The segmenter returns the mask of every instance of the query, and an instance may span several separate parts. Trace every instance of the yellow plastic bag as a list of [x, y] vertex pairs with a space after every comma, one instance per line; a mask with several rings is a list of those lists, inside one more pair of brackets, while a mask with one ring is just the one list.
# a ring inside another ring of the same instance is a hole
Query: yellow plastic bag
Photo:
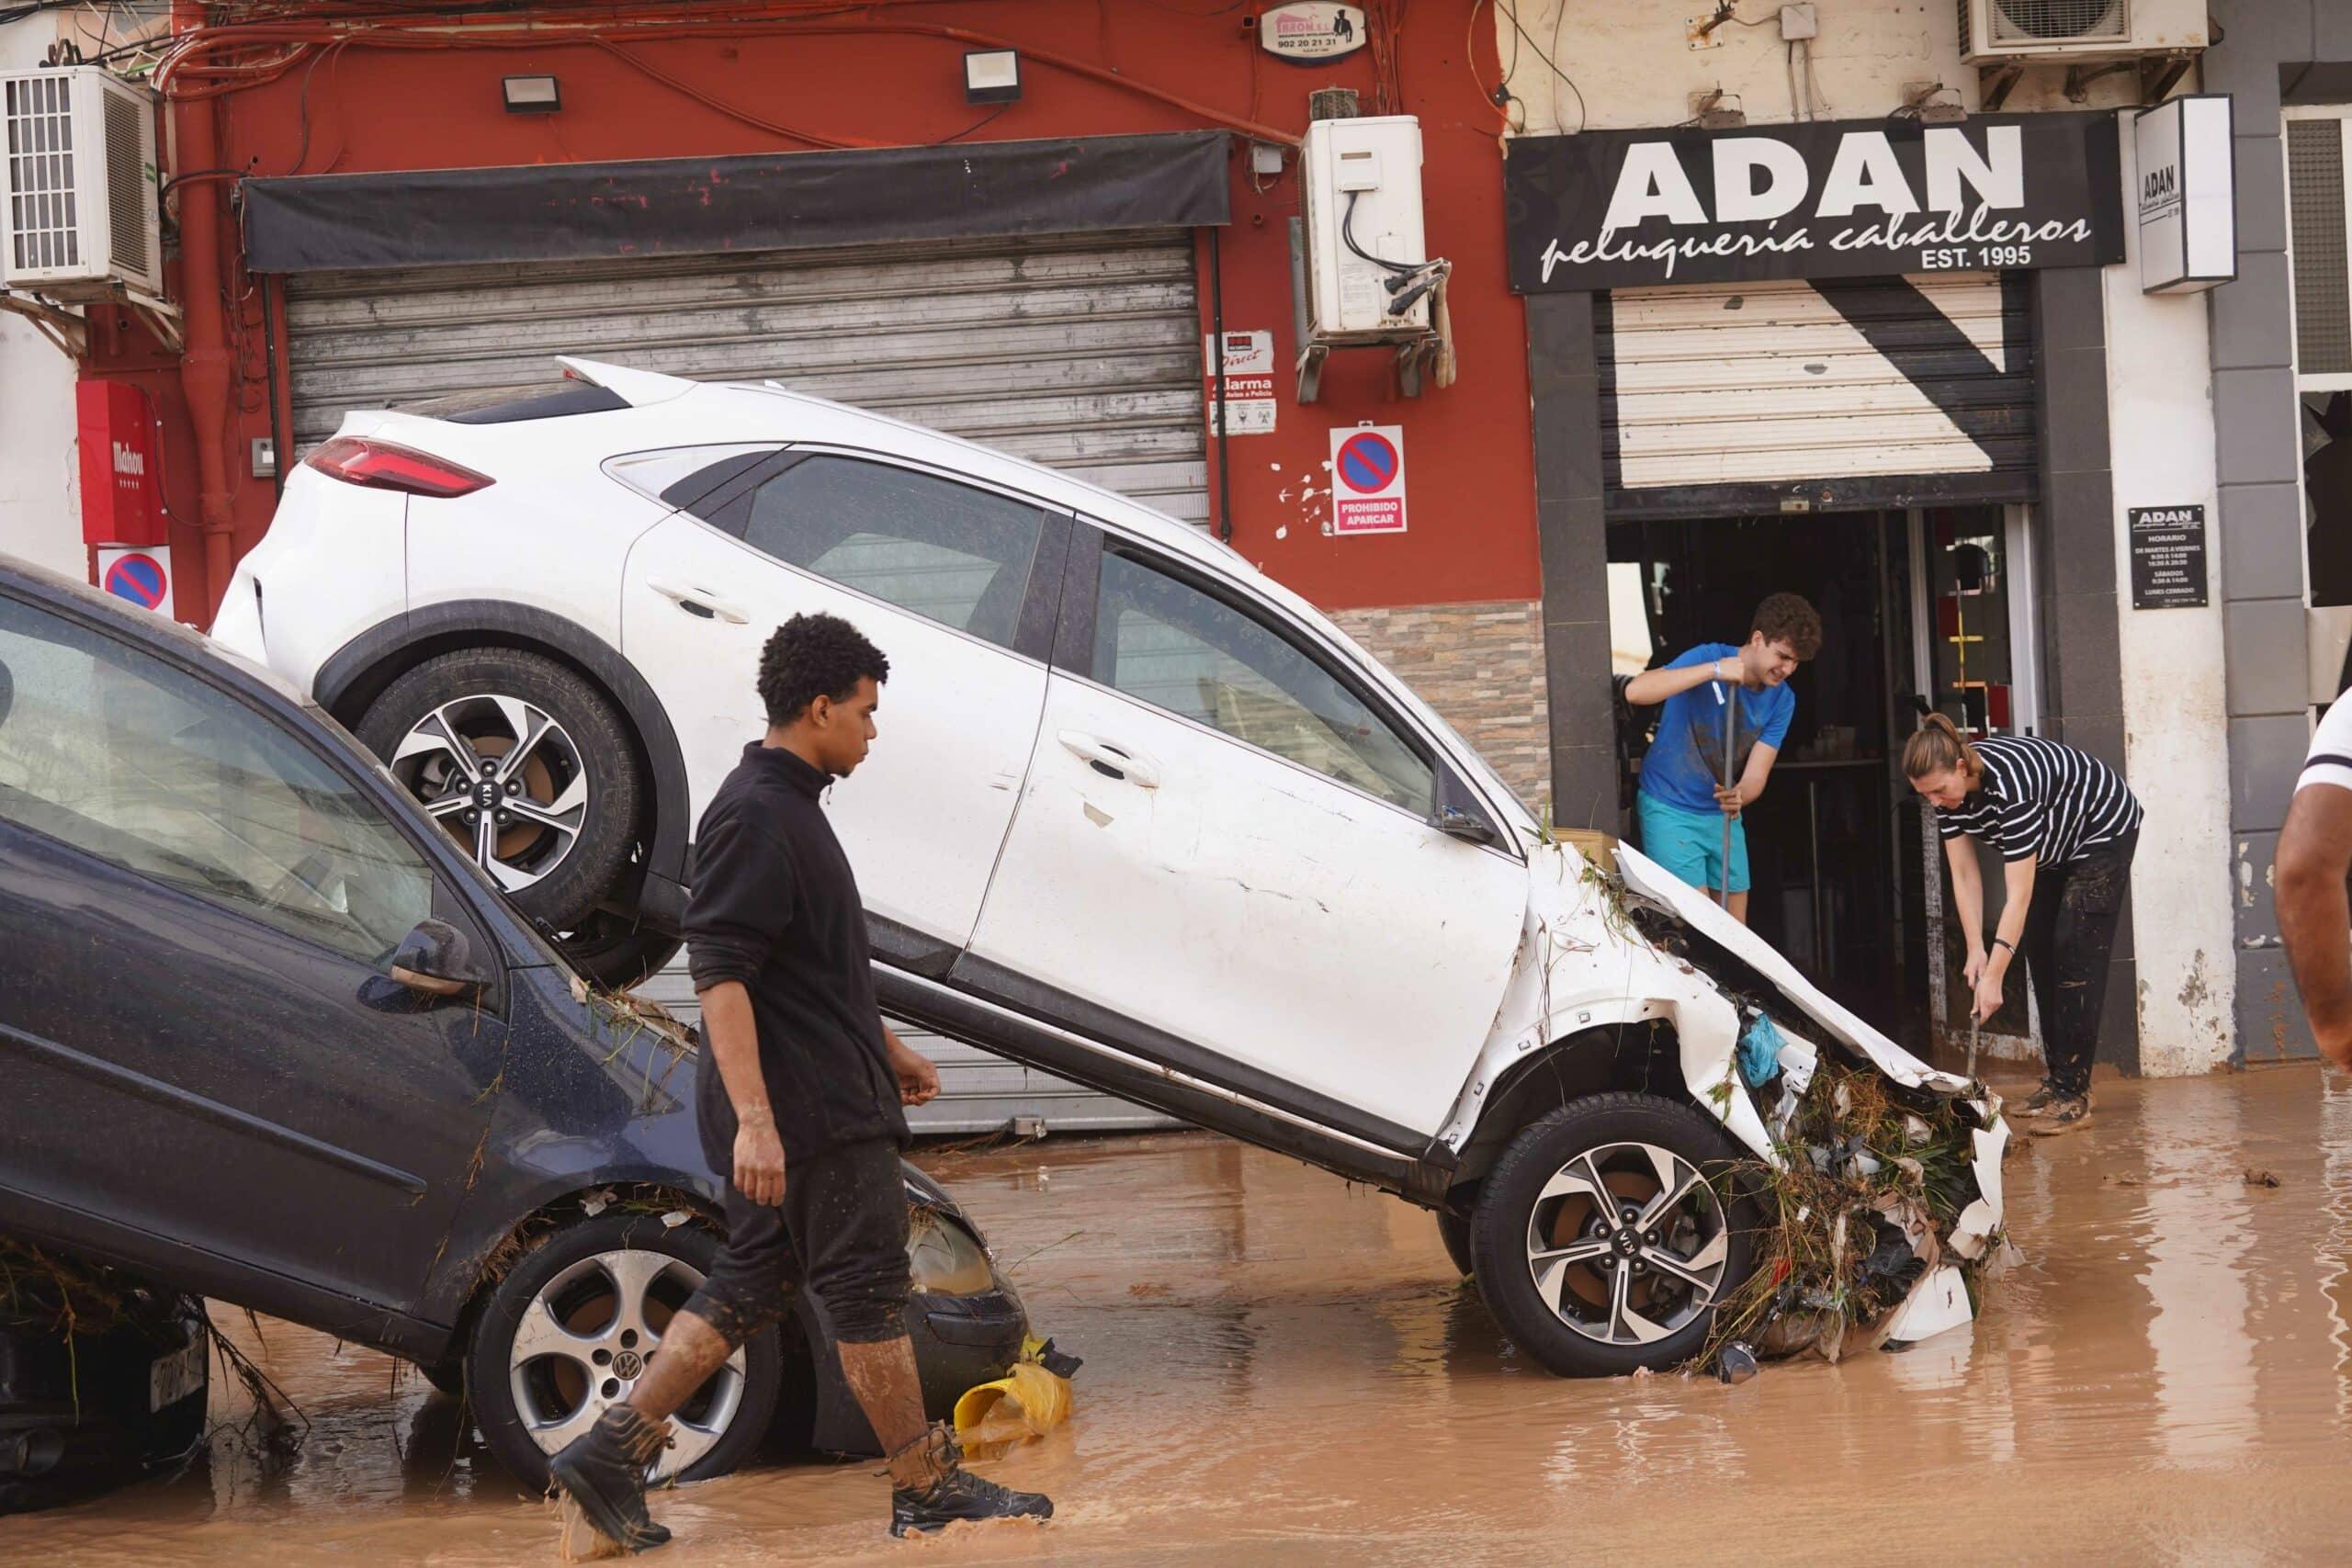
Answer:
[[1017, 1442], [1044, 1435], [1068, 1419], [1072, 1406], [1071, 1382], [1035, 1361], [1026, 1359], [1013, 1364], [1007, 1376], [976, 1386], [959, 1397], [953, 1414], [957, 1439], [967, 1446]]

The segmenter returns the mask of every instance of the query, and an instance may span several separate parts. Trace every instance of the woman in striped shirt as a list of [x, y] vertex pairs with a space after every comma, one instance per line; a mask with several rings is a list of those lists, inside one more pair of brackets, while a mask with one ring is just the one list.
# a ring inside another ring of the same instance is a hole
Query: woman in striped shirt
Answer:
[[[2114, 770], [2081, 750], [2030, 736], [1998, 736], [1971, 743], [1944, 715], [1935, 714], [1905, 744], [1903, 767], [1913, 786], [1936, 807], [1967, 953], [1973, 1016], [1980, 1021], [2000, 1009], [2008, 964], [2022, 947], [2040, 1017], [2047, 1067], [2043, 1087], [2018, 1110], [2042, 1120], [2038, 1131], [2061, 1131], [2087, 1118], [2089, 1082], [2114, 936], [2143, 815], [2140, 804]], [[1988, 841], [2004, 858], [2006, 896], [1998, 929], [1988, 949], [1983, 936], [1983, 890], [1973, 838]]]

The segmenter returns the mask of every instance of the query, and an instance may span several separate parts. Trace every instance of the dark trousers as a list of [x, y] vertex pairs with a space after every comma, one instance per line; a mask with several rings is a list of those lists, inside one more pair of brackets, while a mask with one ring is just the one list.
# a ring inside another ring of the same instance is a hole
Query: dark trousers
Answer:
[[2044, 1043], [2048, 1083], [2064, 1094], [2079, 1095], [2088, 1091], [2117, 924], [2122, 912], [2137, 830], [2065, 864], [2038, 866], [2022, 942]]
[[[897, 1140], [881, 1137], [842, 1145], [806, 1156], [786, 1157], [786, 1197], [782, 1206], [757, 1205], [729, 1182], [723, 1199], [728, 1240], [719, 1259], [684, 1309], [704, 1319], [733, 1348], [786, 1312], [804, 1287], [822, 1304], [833, 1337], [847, 1344], [878, 1343], [903, 1336], [910, 1290], [908, 1198]], [[730, 1111], [725, 1135], [729, 1166], [733, 1134]]]

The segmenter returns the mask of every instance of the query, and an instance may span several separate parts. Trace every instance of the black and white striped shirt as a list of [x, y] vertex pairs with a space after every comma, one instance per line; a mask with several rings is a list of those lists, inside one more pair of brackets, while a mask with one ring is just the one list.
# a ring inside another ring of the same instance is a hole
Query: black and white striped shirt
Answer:
[[1939, 828], [1944, 840], [1971, 834], [1992, 843], [2008, 862], [2032, 857], [2042, 864], [2064, 864], [2139, 828], [2143, 816], [2141, 805], [2114, 770], [2085, 751], [2037, 737], [2004, 735], [1972, 742], [1984, 770], [1982, 787], [1957, 807], [1939, 810]]

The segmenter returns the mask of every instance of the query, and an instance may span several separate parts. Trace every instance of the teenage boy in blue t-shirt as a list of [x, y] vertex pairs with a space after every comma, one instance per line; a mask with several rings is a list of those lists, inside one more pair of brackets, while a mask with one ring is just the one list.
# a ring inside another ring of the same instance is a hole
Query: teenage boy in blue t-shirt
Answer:
[[[1644, 852], [1690, 886], [1721, 894], [1728, 887], [1726, 909], [1745, 924], [1750, 882], [1742, 809], [1761, 795], [1794, 713], [1794, 695], [1784, 683], [1798, 665], [1817, 653], [1822, 635], [1818, 615], [1804, 597], [1786, 592], [1770, 595], [1758, 606], [1746, 644], [1704, 643], [1631, 680], [1624, 695], [1634, 705], [1666, 705], [1655, 738], [1643, 760], [1637, 810]], [[1724, 786], [1727, 710], [1731, 716], [1732, 786]], [[1728, 877], [1724, 863], [1724, 818], [1730, 818]]]

